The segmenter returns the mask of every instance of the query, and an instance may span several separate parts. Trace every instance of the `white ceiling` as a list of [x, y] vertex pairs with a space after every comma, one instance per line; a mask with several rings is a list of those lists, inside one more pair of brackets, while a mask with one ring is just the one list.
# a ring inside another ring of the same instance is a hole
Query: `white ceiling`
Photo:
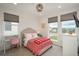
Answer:
[[[44, 8], [43, 13], [44, 16], [48, 16], [52, 14], [56, 14], [64, 12], [70, 10], [74, 10], [79, 7], [79, 4], [77, 3], [45, 3], [43, 4]], [[36, 2], [35, 4], [33, 3], [20, 3], [16, 5], [15, 5], [11, 3], [2, 3], [4, 4], [0, 4], [0, 10], [2, 8], [7, 10], [8, 8], [11, 9], [9, 8], [14, 9], [18, 12], [18, 10], [23, 13], [29, 14], [27, 13], [34, 15], [32, 14], [37, 15], [38, 13], [36, 10]], [[59, 10], [58, 6], [62, 6], [61, 7]]]

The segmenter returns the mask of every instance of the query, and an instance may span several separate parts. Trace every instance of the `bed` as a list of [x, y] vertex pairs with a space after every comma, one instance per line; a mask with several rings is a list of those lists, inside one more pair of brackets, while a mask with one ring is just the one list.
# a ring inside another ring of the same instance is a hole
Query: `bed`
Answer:
[[51, 47], [52, 47], [52, 43], [53, 44], [51, 40], [47, 37], [35, 37], [29, 38], [30, 36], [27, 38], [26, 39], [25, 34], [30, 34], [28, 33], [33, 34], [37, 34], [36, 30], [35, 30], [31, 28], [26, 28], [28, 29], [23, 30], [21, 33], [23, 44], [23, 46], [31, 51], [33, 51], [31, 52], [35, 55], [39, 55], [38, 56], [42, 54], [46, 51]]

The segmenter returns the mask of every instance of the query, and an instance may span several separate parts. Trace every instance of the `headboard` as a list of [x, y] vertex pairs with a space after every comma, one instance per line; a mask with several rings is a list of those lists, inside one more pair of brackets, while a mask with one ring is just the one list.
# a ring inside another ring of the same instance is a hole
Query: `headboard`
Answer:
[[28, 28], [24, 29], [21, 33], [22, 40], [24, 37], [24, 33], [37, 33], [37, 31], [31, 28]]

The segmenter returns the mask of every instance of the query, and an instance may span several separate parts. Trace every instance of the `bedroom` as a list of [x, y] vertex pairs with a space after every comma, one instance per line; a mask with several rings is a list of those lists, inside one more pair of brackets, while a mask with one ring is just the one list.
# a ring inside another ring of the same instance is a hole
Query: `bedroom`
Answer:
[[[54, 19], [53, 17], [57, 16], [56, 20], [53, 21], [56, 22], [57, 22], [57, 27], [58, 31], [57, 29], [58, 34], [57, 38], [57, 42], [55, 41], [52, 42], [54, 43], [53, 46], [55, 45], [56, 46], [49, 49], [48, 48], [48, 52], [47, 50], [43, 55], [51, 56], [58, 55], [58, 56], [60, 55], [64, 56], [62, 55], [74, 55], [72, 56], [78, 55], [78, 54], [77, 50], [78, 52], [77, 45], [78, 45], [77, 42], [77, 37], [72, 36], [68, 35], [64, 36], [62, 34], [62, 27], [60, 19], [60, 16], [63, 15], [75, 12], [77, 12], [77, 16], [79, 17], [79, 4], [75, 3], [76, 4], [70, 3], [65, 4], [63, 3], [50, 3], [42, 4], [43, 8], [42, 12], [37, 11], [37, 10], [36, 6], [39, 4], [31, 3], [24, 3], [26, 4], [22, 3], [18, 3], [16, 4], [10, 3], [1, 3], [0, 6], [0, 17], [1, 15], [0, 20], [0, 25], [1, 23], [0, 28], [1, 26], [0, 30], [1, 34], [0, 32], [0, 43], [1, 41], [0, 46], [0, 50], [4, 50], [0, 53], [3, 53], [4, 56], [4, 54], [6, 55], [10, 54], [9, 55], [13, 54], [12, 55], [16, 54], [14, 55], [19, 55], [18, 51], [17, 53], [13, 53], [16, 49], [16, 51], [21, 48], [12, 48], [12, 51], [8, 53], [7, 50], [8, 49], [10, 51], [9, 47], [10, 49], [9, 43], [6, 43], [5, 45], [4, 41], [8, 41], [7, 38], [4, 37], [5, 31], [4, 33], [6, 26], [5, 28], [5, 24], [4, 24], [7, 20], [3, 19], [5, 18], [4, 14], [5, 16], [4, 12], [5, 13], [16, 16], [16, 15], [19, 16], [19, 21], [14, 21], [17, 22], [18, 22], [17, 28], [18, 26], [17, 32], [20, 39], [20, 47], [22, 47], [21, 32], [23, 32], [23, 30], [30, 28], [36, 31], [36, 32], [40, 32], [43, 36], [48, 36], [46, 37], [50, 36], [48, 34], [49, 30], [48, 29], [48, 24], [49, 20], [47, 19], [50, 19], [52, 16], [52, 19]], [[27, 50], [25, 54], [25, 55], [33, 55], [28, 50]], [[14, 20], [9, 19], [11, 20], [8, 20], [8, 21], [12, 22]], [[21, 55], [23, 54], [24, 56], [24, 53], [20, 52], [20, 56]], [[8, 34], [9, 33], [5, 34], [8, 35]], [[51, 49], [55, 48], [54, 49], [54, 50]], [[73, 53], [71, 52], [74, 51]], [[49, 53], [51, 52], [52, 54]], [[16, 18], [18, 18], [17, 16]], [[26, 50], [25, 48], [24, 50]], [[21, 51], [23, 51], [22, 49]]]

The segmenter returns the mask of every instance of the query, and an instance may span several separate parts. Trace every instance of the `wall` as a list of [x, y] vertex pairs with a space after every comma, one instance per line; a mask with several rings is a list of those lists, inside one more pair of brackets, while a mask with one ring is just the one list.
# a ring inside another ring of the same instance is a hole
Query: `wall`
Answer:
[[79, 28], [77, 28], [77, 32], [78, 36], [77, 35], [78, 43], [78, 47], [79, 45]]
[[0, 19], [0, 52], [2, 49], [2, 45], [3, 47], [2, 42], [2, 21]]
[[3, 50], [4, 46], [3, 45], [3, 15], [1, 11], [1, 8], [0, 10], [0, 51]]
[[78, 55], [77, 48], [77, 37], [75, 36], [68, 36], [64, 35], [66, 36], [63, 35], [63, 55], [66, 56], [77, 56]]
[[[79, 48], [79, 26], [76, 30], [77, 36], [77, 42]], [[78, 16], [77, 14], [78, 17], [78, 21], [79, 19], [79, 8], [77, 9], [78, 11]], [[78, 50], [79, 50], [79, 49], [78, 48]]]
[[40, 15], [36, 17], [38, 21], [38, 25], [39, 25], [38, 31], [42, 33], [43, 36], [48, 36], [48, 28], [47, 30], [48, 26], [48, 19], [43, 16], [44, 15]]

